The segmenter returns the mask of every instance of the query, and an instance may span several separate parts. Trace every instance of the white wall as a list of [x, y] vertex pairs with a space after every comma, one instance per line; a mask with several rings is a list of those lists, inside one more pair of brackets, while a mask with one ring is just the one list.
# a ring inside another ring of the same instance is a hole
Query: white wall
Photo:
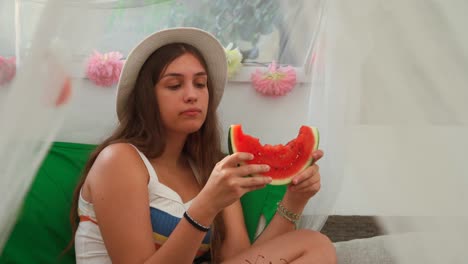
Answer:
[[[310, 91], [307, 86], [299, 85], [287, 96], [275, 98], [268, 98], [256, 92], [249, 82], [230, 82], [227, 87], [219, 107], [219, 113], [222, 127], [227, 131], [230, 124], [242, 124], [246, 133], [251, 133], [261, 138], [263, 143], [275, 144], [284, 143], [297, 136], [300, 125], [308, 123], [308, 106]], [[78, 88], [74, 93], [68, 110], [68, 116], [62, 129], [57, 138], [59, 140], [86, 143], [97, 143], [112, 130], [116, 123], [115, 108], [115, 101], [116, 87], [100, 87], [96, 86], [86, 79], [74, 78], [73, 85]]]

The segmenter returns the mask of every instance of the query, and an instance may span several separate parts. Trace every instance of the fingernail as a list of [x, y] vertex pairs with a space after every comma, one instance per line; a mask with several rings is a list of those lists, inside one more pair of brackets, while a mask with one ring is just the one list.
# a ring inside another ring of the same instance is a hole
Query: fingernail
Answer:
[[263, 167], [265, 171], [269, 171], [270, 170], [270, 166], [268, 165], [264, 165]]

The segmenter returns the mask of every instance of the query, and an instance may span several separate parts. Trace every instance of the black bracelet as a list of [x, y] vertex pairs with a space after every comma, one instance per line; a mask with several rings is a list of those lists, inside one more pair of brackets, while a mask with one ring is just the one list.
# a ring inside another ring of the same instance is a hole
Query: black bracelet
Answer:
[[186, 212], [184, 212], [184, 218], [194, 227], [199, 230], [203, 232], [205, 232], [209, 231], [210, 227], [207, 227], [201, 224], [196, 221], [190, 216], [189, 215], [186, 210]]

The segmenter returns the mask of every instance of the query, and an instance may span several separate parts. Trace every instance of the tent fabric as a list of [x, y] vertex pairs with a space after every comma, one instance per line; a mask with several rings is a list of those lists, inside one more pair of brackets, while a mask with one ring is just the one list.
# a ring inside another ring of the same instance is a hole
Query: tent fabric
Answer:
[[[299, 67], [313, 68], [314, 76], [313, 81], [302, 78], [293, 93], [275, 102], [266, 97], [261, 97], [246, 85], [239, 90], [229, 84], [221, 108], [221, 120], [225, 129], [229, 124], [241, 121], [255, 134], [266, 141], [280, 143], [292, 137], [299, 125], [305, 124], [314, 125], [322, 119], [317, 109], [309, 110], [309, 105], [322, 106], [317, 101], [324, 102], [322, 95], [311, 91], [310, 87], [324, 86], [319, 77], [324, 73], [316, 71], [323, 68], [314, 66], [322, 59], [321, 54], [314, 53], [323, 25], [325, 0], [307, 1], [299, 1], [297, 6], [286, 5], [280, 1], [271, 1], [272, 5], [255, 7], [255, 3], [217, 1], [216, 7], [205, 9], [201, 3], [169, 1], [147, 1], [140, 3], [133, 1], [107, 1], [105, 5], [100, 1], [87, 1], [83, 4], [69, 4], [51, 0], [42, 2], [24, 0], [17, 3], [16, 32], [19, 41], [15, 45], [20, 69], [32, 64], [26, 55], [35, 52], [39, 54], [46, 52], [59, 56], [53, 59], [65, 65], [72, 78], [72, 99], [61, 112], [65, 117], [62, 122], [56, 122], [56, 118], [50, 118], [50, 122], [61, 129], [49, 131], [41, 137], [60, 141], [93, 144], [98, 144], [116, 125], [114, 106], [115, 90], [111, 87], [105, 89], [95, 86], [83, 76], [83, 63], [88, 55], [95, 49], [103, 52], [117, 50], [126, 55], [137, 41], [152, 31], [170, 26], [197, 26], [211, 31], [223, 40], [224, 45], [231, 41], [243, 51], [247, 62], [261, 66], [274, 60], [280, 63], [290, 63], [298, 68], [300, 75], [309, 70]], [[266, 192], [253, 193], [242, 200], [248, 208], [244, 210], [251, 240], [258, 223], [259, 216], [263, 214], [268, 222], [274, 215], [277, 201], [282, 197], [283, 191], [267, 188]], [[263, 29], [252, 27], [250, 21], [244, 20], [237, 21], [231, 35], [230, 27], [212, 28], [214, 20], [224, 25], [231, 19], [228, 13], [240, 11], [244, 13], [254, 11], [257, 17], [265, 18], [258, 26]], [[333, 177], [328, 177], [326, 186], [330, 189], [315, 198], [315, 204], [329, 209], [334, 199], [337, 188]], [[307, 227], [319, 230], [327, 218], [317, 210], [316, 206], [309, 206], [306, 211], [309, 215]], [[256, 109], [255, 119], [250, 119], [239, 110], [238, 104], [229, 99], [234, 98], [248, 105], [250, 101], [244, 100], [244, 96], [254, 100], [251, 105], [261, 106]], [[33, 114], [29, 114], [18, 120], [18, 124], [27, 123]], [[56, 46], [68, 48], [66, 54], [56, 54]], [[21, 111], [7, 110], [8, 116], [15, 117]], [[34, 80], [36, 76], [28, 76], [23, 74], [19, 80]], [[207, 11], [210, 15], [198, 17], [198, 10]], [[13, 83], [11, 87], [13, 93], [20, 88], [18, 83]], [[23, 196], [21, 191], [11, 191], [10, 196]], [[283, 108], [296, 113], [293, 119]], [[272, 115], [277, 117], [270, 124], [267, 117]], [[263, 14], [267, 14], [276, 24], [270, 23]], [[328, 129], [324, 124], [320, 130], [327, 134]], [[248, 36], [233, 34], [239, 32], [249, 32]], [[173, 21], [174, 16], [170, 13], [184, 18]], [[25, 179], [34, 176], [31, 168], [31, 175], [24, 174]], [[225, 16], [217, 16], [219, 7]], [[50, 143], [38, 137], [37, 142]], [[257, 49], [259, 54], [254, 56], [251, 52]], [[47, 34], [34, 34], [35, 30]], [[24, 153], [32, 155], [26, 147]], [[48, 130], [51, 126], [44, 125], [44, 130]], [[256, 202], [258, 194], [262, 203]], [[55, 95], [48, 92], [47, 96], [51, 97]], [[28, 108], [32, 113], [36, 113], [34, 109]], [[308, 10], [298, 13], [299, 9]], [[9, 171], [16, 172], [15, 167]], [[44, 158], [37, 154], [37, 158]]]
[[71, 228], [69, 218], [73, 192], [85, 164], [90, 154], [94, 150], [95, 145], [60, 142], [54, 142], [39, 170], [26, 196], [16, 223], [0, 257], [0, 264], [13, 263], [75, 263], [74, 249], [61, 256], [61, 254], [72, 238]]

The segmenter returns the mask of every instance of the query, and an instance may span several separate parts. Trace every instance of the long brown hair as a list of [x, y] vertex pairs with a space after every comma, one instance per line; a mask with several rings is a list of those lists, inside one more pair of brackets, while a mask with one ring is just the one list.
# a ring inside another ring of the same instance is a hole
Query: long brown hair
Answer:
[[[181, 43], [173, 43], [162, 47], [157, 50], [149, 57], [140, 70], [135, 86], [126, 103], [126, 111], [121, 115], [120, 122], [110, 137], [104, 140], [93, 152], [84, 168], [82, 176], [74, 192], [73, 201], [70, 217], [73, 233], [72, 240], [67, 248], [71, 248], [79, 221], [77, 209], [80, 190], [90, 170], [101, 151], [111, 144], [124, 142], [133, 144], [150, 159], [159, 157], [165, 148], [166, 134], [160, 118], [159, 108], [154, 91], [154, 87], [169, 64], [177, 58], [186, 53], [194, 55], [204, 67], [208, 74], [208, 84], [209, 98], [214, 98], [212, 86], [209, 76], [208, 68], [205, 61], [199, 51], [189, 45]], [[183, 152], [197, 164], [199, 178], [197, 178], [198, 183], [203, 187], [206, 183], [215, 165], [223, 156], [220, 146], [220, 130], [217, 115], [212, 100], [209, 100], [208, 110], [205, 122], [199, 130], [189, 135], [184, 146]], [[222, 214], [218, 214], [214, 220], [211, 239], [211, 250], [212, 258], [216, 263], [219, 259], [219, 249], [224, 238], [225, 232]]]

